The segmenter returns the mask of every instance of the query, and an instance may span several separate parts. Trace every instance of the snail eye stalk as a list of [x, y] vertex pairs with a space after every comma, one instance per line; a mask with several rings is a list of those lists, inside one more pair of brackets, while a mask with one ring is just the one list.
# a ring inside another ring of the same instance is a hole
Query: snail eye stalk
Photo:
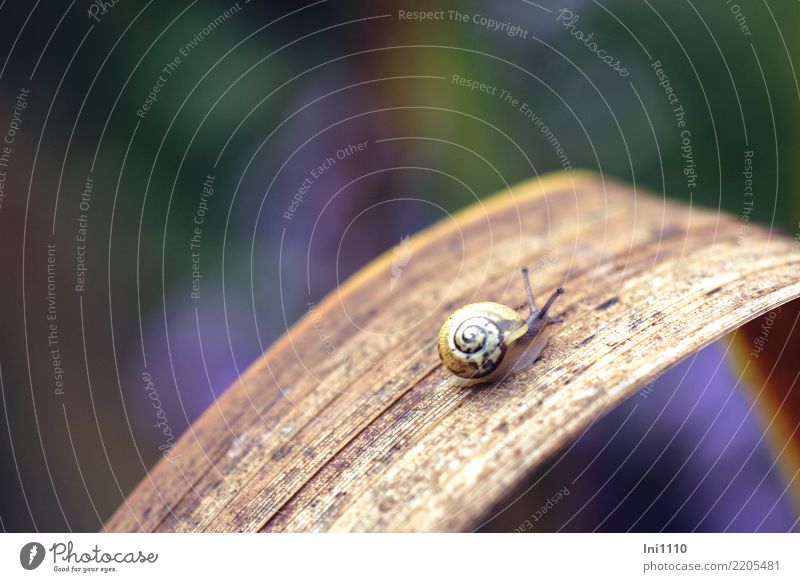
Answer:
[[543, 307], [536, 315], [536, 319], [541, 319], [546, 318], [547, 314], [554, 304], [559, 297], [564, 293], [564, 287], [558, 287], [549, 298]]
[[530, 313], [532, 317], [537, 311], [530, 281], [529, 275], [529, 271], [527, 266], [522, 268], [523, 280], [525, 285]]

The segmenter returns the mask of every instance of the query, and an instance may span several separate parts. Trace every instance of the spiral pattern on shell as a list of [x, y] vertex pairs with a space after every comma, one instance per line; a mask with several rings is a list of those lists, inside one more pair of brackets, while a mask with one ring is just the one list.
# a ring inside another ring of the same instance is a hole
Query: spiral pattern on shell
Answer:
[[460, 353], [464, 363], [474, 365], [474, 370], [470, 375], [475, 378], [486, 376], [495, 370], [502, 359], [504, 351], [503, 338], [503, 333], [495, 323], [486, 317], [475, 316], [460, 322], [452, 338], [452, 346]]
[[488, 376], [500, 367], [507, 348], [506, 341], [510, 331], [519, 327], [524, 322], [516, 312], [505, 306], [494, 303], [485, 302], [466, 306], [453, 313], [443, 326], [440, 332], [438, 345], [440, 357], [445, 365], [452, 373], [465, 378], [480, 378]]
[[474, 354], [480, 350], [486, 353], [493, 353], [502, 342], [502, 335], [498, 327], [488, 319], [484, 317], [472, 317], [460, 323], [454, 334], [453, 341], [454, 347], [466, 354]]

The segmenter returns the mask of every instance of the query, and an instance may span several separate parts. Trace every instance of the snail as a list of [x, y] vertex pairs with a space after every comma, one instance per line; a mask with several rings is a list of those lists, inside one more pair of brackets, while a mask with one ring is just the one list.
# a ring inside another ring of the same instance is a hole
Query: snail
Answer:
[[438, 336], [438, 352], [443, 363], [450, 372], [464, 380], [457, 383], [463, 386], [473, 384], [498, 381], [529, 366], [539, 358], [550, 337], [550, 324], [561, 322], [547, 314], [564, 290], [561, 286], [553, 293], [541, 309], [536, 307], [530, 283], [528, 270], [525, 266], [522, 271], [530, 314], [526, 319], [511, 307], [493, 302], [482, 302], [470, 304], [458, 309], [450, 315], [443, 325]]

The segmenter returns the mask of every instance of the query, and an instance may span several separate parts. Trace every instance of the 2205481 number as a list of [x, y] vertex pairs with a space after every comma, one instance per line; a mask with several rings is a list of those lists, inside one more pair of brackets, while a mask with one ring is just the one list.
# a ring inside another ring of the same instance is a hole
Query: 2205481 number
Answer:
[[731, 562], [731, 571], [743, 570], [752, 571], [763, 570], [770, 571], [775, 570], [779, 570], [779, 561], [768, 561], [746, 560], [736, 560]]

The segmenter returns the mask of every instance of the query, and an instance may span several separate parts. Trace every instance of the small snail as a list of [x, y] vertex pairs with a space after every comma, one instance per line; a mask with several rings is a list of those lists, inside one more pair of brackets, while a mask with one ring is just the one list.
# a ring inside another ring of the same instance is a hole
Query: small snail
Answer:
[[457, 376], [466, 380], [461, 385], [498, 381], [531, 365], [540, 355], [550, 336], [549, 325], [560, 321], [547, 316], [549, 311], [564, 289], [560, 287], [553, 293], [541, 309], [536, 308], [530, 283], [528, 269], [524, 266], [522, 273], [526, 290], [530, 314], [527, 319], [512, 308], [495, 302], [483, 302], [466, 305], [452, 313], [442, 326], [438, 336], [438, 349], [440, 358], [447, 369]]

